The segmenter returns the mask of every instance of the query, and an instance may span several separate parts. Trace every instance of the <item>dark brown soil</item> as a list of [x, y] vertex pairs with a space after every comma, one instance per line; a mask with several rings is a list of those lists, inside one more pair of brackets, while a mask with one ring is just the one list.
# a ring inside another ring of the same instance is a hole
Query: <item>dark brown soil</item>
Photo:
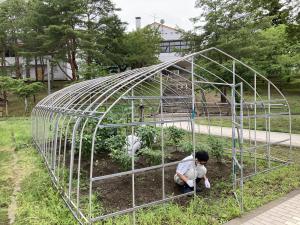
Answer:
[[[123, 210], [132, 207], [132, 175], [123, 175], [125, 176], [116, 177], [94, 182], [93, 183], [93, 192], [99, 200], [99, 204], [103, 208], [105, 213], [111, 213], [119, 210]], [[161, 200], [163, 191], [162, 188], [162, 169], [157, 169], [139, 173], [134, 175], [135, 191], [135, 202], [137, 206], [145, 203], [149, 203], [154, 201]], [[207, 165], [207, 176], [209, 179], [212, 187], [208, 190], [204, 186], [202, 181], [200, 185], [202, 192], [200, 193], [203, 197], [215, 195], [216, 198], [223, 190], [219, 190], [214, 184], [223, 181], [230, 182], [231, 168], [231, 162], [228, 158], [224, 163], [220, 163], [213, 159], [210, 159]], [[93, 173], [93, 176], [102, 176], [122, 172], [122, 170], [118, 164], [113, 161], [107, 154], [100, 154], [95, 156], [95, 161]], [[180, 188], [175, 184], [173, 180], [177, 164], [172, 166], [165, 167], [164, 178], [166, 198], [168, 197], [180, 194]], [[178, 161], [183, 159], [187, 154], [177, 151], [171, 153], [166, 161], [167, 162]], [[136, 163], [136, 168], [143, 168], [151, 165], [141, 156]], [[190, 197], [183, 197], [176, 201], [179, 204], [184, 205], [188, 203]], [[90, 164], [82, 162], [82, 171], [88, 174]]]

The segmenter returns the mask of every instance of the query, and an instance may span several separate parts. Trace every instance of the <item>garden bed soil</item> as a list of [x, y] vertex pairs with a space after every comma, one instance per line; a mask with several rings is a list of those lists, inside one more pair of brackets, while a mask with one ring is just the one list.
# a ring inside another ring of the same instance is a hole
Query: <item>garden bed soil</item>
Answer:
[[[103, 210], [105, 214], [114, 212], [119, 210], [123, 210], [132, 207], [132, 175], [125, 175], [123, 176], [97, 181], [93, 183], [93, 191], [99, 201], [99, 205]], [[162, 199], [162, 168], [148, 171], [135, 174], [135, 198], [136, 206], [147, 203], [160, 200]], [[207, 165], [207, 176], [211, 183], [211, 189], [209, 190], [204, 188], [203, 181], [199, 184], [202, 191], [198, 194], [204, 197], [211, 196], [218, 197], [223, 190], [217, 190], [214, 185], [219, 182], [229, 181], [231, 173], [231, 161], [229, 157], [222, 163], [218, 162], [214, 159], [210, 159]], [[99, 154], [95, 156], [93, 176], [101, 176], [121, 172], [120, 166], [109, 157], [108, 154]], [[175, 196], [181, 194], [179, 186], [174, 183], [174, 176], [177, 165], [165, 167], [164, 177], [166, 198], [167, 197]], [[188, 155], [187, 154], [179, 151], [170, 153], [170, 157], [165, 161], [170, 162], [179, 161]], [[136, 163], [136, 168], [142, 168], [150, 166], [143, 157], [139, 157], [139, 159]], [[186, 205], [191, 198], [189, 197], [183, 197], [175, 201], [181, 205]], [[89, 171], [89, 163], [83, 161], [82, 168], [85, 172]]]

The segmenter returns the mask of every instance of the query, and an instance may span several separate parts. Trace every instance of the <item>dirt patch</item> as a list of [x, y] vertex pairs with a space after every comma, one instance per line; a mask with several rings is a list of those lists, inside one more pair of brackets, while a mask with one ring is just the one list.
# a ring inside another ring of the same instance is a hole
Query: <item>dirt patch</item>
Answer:
[[[98, 181], [93, 183], [93, 193], [95, 193], [99, 201], [99, 205], [103, 210], [105, 214], [114, 212], [118, 210], [123, 210], [132, 207], [133, 198], [132, 197], [132, 175], [125, 175]], [[162, 168], [136, 174], [134, 178], [135, 188], [135, 201], [137, 205], [148, 203], [162, 199], [163, 187]], [[206, 197], [208, 196], [218, 198], [221, 192], [224, 192], [224, 187], [215, 185], [215, 184], [226, 181], [227, 183], [230, 182], [231, 168], [231, 162], [230, 158], [227, 158], [224, 163], [219, 163], [214, 159], [210, 159], [207, 165], [208, 170], [207, 175], [211, 183], [212, 187], [210, 190], [205, 189], [202, 181], [200, 185], [202, 191], [199, 195]], [[95, 164], [93, 172], [93, 176], [100, 176], [122, 172], [120, 166], [116, 163], [106, 154], [100, 154], [95, 156]], [[174, 176], [177, 164], [172, 166], [165, 167], [164, 172], [164, 182], [166, 197], [174, 196], [181, 194], [180, 189], [174, 182]], [[165, 162], [172, 162], [181, 160], [188, 155], [179, 151], [174, 151], [169, 154], [169, 158]], [[141, 156], [136, 163], [136, 168], [142, 168], [152, 166]], [[189, 201], [191, 197], [183, 197], [176, 201], [181, 205], [186, 205]], [[89, 168], [89, 163], [83, 161], [82, 165], [83, 173], [88, 174]]]

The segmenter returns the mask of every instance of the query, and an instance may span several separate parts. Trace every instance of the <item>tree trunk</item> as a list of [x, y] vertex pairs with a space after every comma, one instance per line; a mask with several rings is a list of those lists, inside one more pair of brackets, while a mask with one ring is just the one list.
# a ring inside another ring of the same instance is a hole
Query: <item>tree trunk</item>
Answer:
[[45, 65], [42, 57], [40, 57], [40, 62], [42, 70], [42, 80], [44, 83], [45, 77]]
[[226, 99], [227, 95], [227, 88], [228, 87], [224, 86], [222, 87], [221, 102], [222, 103], [226, 103], [227, 101], [227, 97]]
[[33, 95], [33, 101], [35, 105], [36, 102], [36, 95]]
[[25, 115], [27, 113], [28, 109], [28, 102], [27, 97], [24, 98], [25, 108]]
[[15, 63], [16, 69], [15, 67], [16, 76], [17, 78], [21, 78], [21, 74], [20, 65], [19, 56], [16, 55], [15, 58]]
[[200, 89], [201, 95], [201, 101], [203, 109], [202, 110], [205, 116], [208, 116], [208, 107], [206, 106], [207, 102], [205, 94], [203, 89]]
[[8, 100], [7, 96], [7, 92], [5, 91], [3, 92], [3, 96], [5, 103], [5, 111], [7, 117], [8, 115], [8, 103], [7, 98]]
[[31, 77], [30, 74], [31, 76], [30, 71], [30, 60], [27, 56], [26, 58], [26, 63], [25, 67], [26, 71], [26, 78], [31, 78]]
[[72, 75], [72, 80], [77, 80], [77, 66], [75, 57], [75, 53], [76, 52], [72, 51], [68, 53], [68, 60], [71, 67]]
[[34, 58], [35, 66], [35, 73], [36, 81], [38, 81], [38, 72], [37, 61], [37, 57]]
[[54, 72], [53, 63], [54, 62], [50, 61], [50, 69], [51, 81], [53, 85], [54, 79]]

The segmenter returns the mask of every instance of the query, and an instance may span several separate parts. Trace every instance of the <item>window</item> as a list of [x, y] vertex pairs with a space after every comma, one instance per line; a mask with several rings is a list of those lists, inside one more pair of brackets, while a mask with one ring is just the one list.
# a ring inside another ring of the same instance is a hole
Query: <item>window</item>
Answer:
[[187, 49], [188, 47], [188, 46], [187, 42], [180, 40], [172, 40], [170, 41], [165, 41], [161, 42], [160, 47], [161, 45], [161, 53], [166, 53], [175, 52], [176, 50], [180, 50]]
[[5, 57], [15, 57], [15, 54], [13, 50], [9, 49], [8, 48], [5, 52]]

